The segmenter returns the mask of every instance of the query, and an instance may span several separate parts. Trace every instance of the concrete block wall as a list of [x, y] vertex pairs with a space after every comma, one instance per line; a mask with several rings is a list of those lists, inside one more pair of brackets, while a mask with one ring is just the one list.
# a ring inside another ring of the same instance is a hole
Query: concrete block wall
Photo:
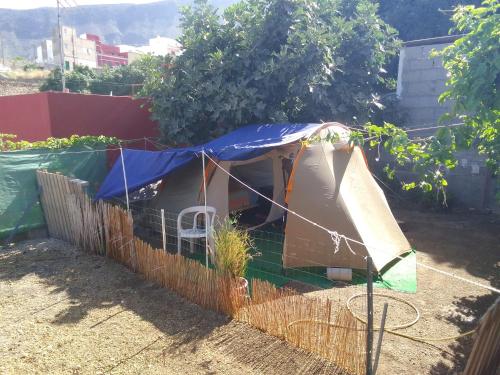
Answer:
[[[407, 42], [400, 52], [398, 73], [397, 92], [401, 110], [406, 114], [406, 127], [426, 127], [447, 122], [440, 122], [440, 117], [451, 110], [452, 102], [439, 103], [438, 98], [446, 90], [447, 72], [443, 67], [441, 57], [430, 57], [433, 50], [441, 50], [453, 43], [454, 37], [445, 37], [434, 40]], [[491, 177], [491, 173], [485, 166], [484, 158], [473, 151], [462, 152], [457, 156], [460, 163], [456, 169], [448, 173], [449, 191], [455, 203], [463, 207], [481, 210], [491, 209], [500, 212], [500, 206], [495, 199], [495, 195], [500, 188], [500, 183]], [[434, 130], [416, 133], [421, 137], [433, 135]], [[409, 171], [401, 171], [402, 176]]]
[[438, 104], [438, 99], [440, 95], [446, 88], [447, 73], [442, 64], [442, 58], [430, 56], [432, 50], [441, 50], [451, 43], [441, 43], [443, 44], [408, 46], [404, 46], [400, 54], [398, 77], [398, 86], [397, 93], [400, 100], [400, 105], [406, 114], [409, 126], [423, 126], [436, 124], [441, 116], [451, 109], [451, 103]]

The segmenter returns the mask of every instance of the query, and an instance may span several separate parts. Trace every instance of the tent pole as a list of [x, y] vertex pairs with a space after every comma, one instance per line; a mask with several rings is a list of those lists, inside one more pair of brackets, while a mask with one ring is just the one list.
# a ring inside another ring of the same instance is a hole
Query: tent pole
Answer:
[[162, 231], [162, 235], [163, 249], [166, 253], [166, 237], [165, 220], [165, 216], [164, 209], [161, 209], [161, 217]]
[[129, 203], [128, 186], [126, 174], [124, 159], [123, 154], [123, 150], [120, 144], [120, 152], [122, 168], [123, 175], [125, 188], [126, 200], [127, 207], [127, 211], [130, 211]]
[[205, 152], [203, 147], [202, 152], [202, 157], [203, 179], [203, 184], [204, 200], [204, 204], [205, 232], [205, 263], [207, 268], [208, 268], [208, 264], [209, 242], [208, 227], [211, 222], [212, 221], [208, 218], [207, 207], [207, 198], [206, 187], [207, 189], [206, 180], [205, 155]]
[[388, 308], [388, 304], [386, 301], [384, 304], [380, 327], [379, 332], [378, 341], [376, 349], [375, 357], [373, 367], [373, 375], [375, 375], [378, 367], [379, 360], [381, 349], [384, 331], [387, 313]]
[[369, 256], [367, 256], [367, 331], [366, 354], [366, 375], [373, 375], [372, 361], [373, 339], [373, 287], [372, 264], [372, 258]]

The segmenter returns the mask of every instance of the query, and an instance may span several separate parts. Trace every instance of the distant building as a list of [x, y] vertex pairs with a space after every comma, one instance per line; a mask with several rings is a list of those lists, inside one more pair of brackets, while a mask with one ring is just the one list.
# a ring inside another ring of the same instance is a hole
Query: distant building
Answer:
[[42, 64], [44, 63], [42, 55], [42, 48], [41, 46], [37, 46], [35, 49], [35, 62], [38, 64]]
[[[92, 40], [82, 38], [77, 36], [75, 29], [67, 26], [62, 26], [63, 51], [65, 70], [73, 70], [76, 65], [86, 66], [90, 68], [97, 68], [97, 63], [96, 42]], [[61, 58], [58, 28], [55, 28], [53, 35], [53, 53], [55, 62], [60, 64]]]
[[176, 56], [182, 53], [182, 45], [174, 39], [170, 38], [158, 36], [149, 40], [149, 44], [144, 46], [138, 46], [120, 45], [120, 51], [128, 53], [128, 62], [129, 64], [147, 54], [158, 56], [172, 55]]
[[[86, 66], [90, 68], [101, 68], [106, 66], [113, 67], [129, 64], [148, 54], [157, 56], [174, 55], [178, 55], [182, 53], [182, 45], [173, 39], [158, 36], [149, 40], [149, 44], [144, 46], [114, 45], [104, 43], [98, 35], [86, 33], [78, 36], [74, 28], [66, 26], [62, 26], [63, 50], [65, 69], [69, 71], [73, 70], [75, 65], [79, 65]], [[35, 50], [36, 59], [35, 60], [38, 64], [48, 66], [61, 64], [60, 43], [58, 29], [53, 30], [53, 36], [52, 40], [44, 40]]]
[[53, 44], [53, 40], [43, 40], [40, 45], [36, 47], [36, 63], [46, 65], [50, 65], [54, 64]]
[[97, 66], [100, 67], [109, 66], [111, 67], [123, 65], [127, 65], [129, 62], [128, 57], [128, 53], [120, 51], [120, 47], [118, 46], [103, 43], [98, 35], [91, 34], [82, 34], [82, 37], [88, 40], [94, 41], [96, 46]]
[[182, 45], [174, 39], [163, 37], [158, 36], [149, 40], [149, 46], [144, 47], [147, 53], [151, 53], [151, 54], [160, 56], [169, 55], [176, 55], [180, 54], [182, 49]]

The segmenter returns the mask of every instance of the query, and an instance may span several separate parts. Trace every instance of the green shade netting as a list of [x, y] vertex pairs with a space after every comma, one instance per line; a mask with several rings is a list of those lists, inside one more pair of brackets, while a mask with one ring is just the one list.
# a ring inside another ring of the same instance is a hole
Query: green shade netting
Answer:
[[[45, 225], [44, 217], [38, 197], [38, 189], [36, 179], [36, 169], [45, 169], [51, 172], [59, 172], [64, 175], [89, 181], [89, 193], [95, 192], [107, 173], [105, 146], [101, 147], [80, 147], [61, 150], [31, 150], [0, 152], [0, 239], [6, 239], [18, 225], [17, 233], [25, 232]], [[96, 152], [80, 152], [82, 151], [98, 151]]]
[[[282, 269], [283, 236], [281, 233], [263, 232], [255, 231], [253, 234], [254, 248], [258, 255], [254, 256], [250, 262], [246, 274], [247, 278], [257, 278], [266, 280], [278, 286], [283, 286], [293, 281], [297, 281], [323, 288], [332, 288], [337, 283], [326, 279], [326, 267], [310, 267], [306, 268]], [[412, 293], [415, 293], [417, 288], [416, 267], [416, 252], [413, 250], [401, 256], [403, 258], [394, 261], [384, 268], [380, 274], [374, 278], [374, 285], [378, 287]], [[366, 284], [366, 274], [361, 271], [353, 270], [353, 278], [352, 283], [359, 285]]]
[[[290, 285], [293, 281], [322, 288], [333, 288], [339, 283], [326, 279], [326, 267], [316, 267], [283, 269], [282, 264], [283, 235], [279, 230], [274, 232], [272, 228], [266, 227], [271, 231], [250, 231], [254, 245], [252, 251], [254, 255], [247, 268], [245, 278], [250, 279], [255, 278], [268, 281], [279, 287]], [[374, 286], [377, 287], [411, 293], [415, 293], [417, 288], [416, 267], [416, 252], [413, 250], [403, 255], [401, 259], [396, 259], [384, 268], [380, 274], [374, 277]], [[359, 270], [353, 270], [353, 279], [350, 284], [361, 285], [366, 284], [366, 273]], [[205, 260], [204, 255], [197, 253], [188, 255], [204, 264]]]

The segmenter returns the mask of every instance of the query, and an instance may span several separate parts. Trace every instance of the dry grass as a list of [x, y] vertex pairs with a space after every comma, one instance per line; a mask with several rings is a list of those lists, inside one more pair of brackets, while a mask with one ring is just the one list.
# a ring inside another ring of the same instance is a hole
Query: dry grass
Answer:
[[244, 277], [246, 268], [250, 257], [249, 253], [251, 246], [251, 241], [249, 233], [246, 231], [236, 228], [233, 221], [228, 218], [214, 231], [215, 249], [215, 266], [218, 271], [222, 273], [226, 273], [234, 277]]
[[48, 77], [50, 73], [50, 71], [46, 70], [35, 70], [25, 71], [21, 69], [17, 69], [19, 70], [10, 70], [12, 71], [2, 73], [5, 77], [9, 79], [20, 80], [37, 80], [44, 79]]

